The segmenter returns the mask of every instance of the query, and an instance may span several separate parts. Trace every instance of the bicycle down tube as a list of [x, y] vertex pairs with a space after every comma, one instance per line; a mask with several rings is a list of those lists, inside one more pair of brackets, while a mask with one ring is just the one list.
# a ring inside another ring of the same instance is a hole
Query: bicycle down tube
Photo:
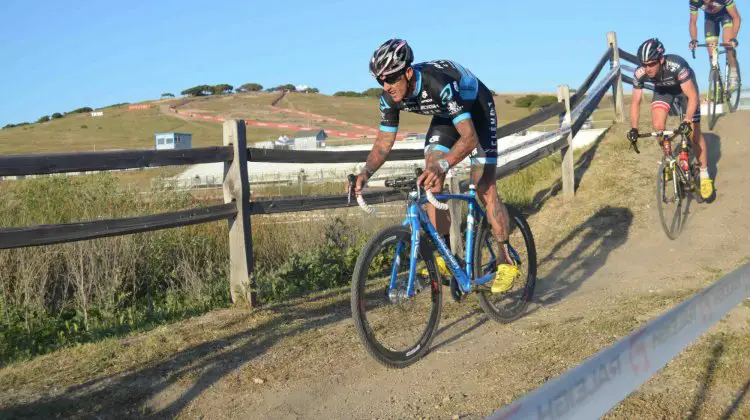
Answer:
[[[423, 229], [428, 233], [444, 259], [451, 272], [457, 279], [462, 292], [467, 293], [472, 291], [473, 266], [474, 248], [473, 249], [475, 216], [484, 217], [486, 213], [476, 204], [475, 191], [471, 190], [467, 195], [443, 194], [436, 194], [434, 198], [444, 200], [454, 199], [466, 201], [468, 205], [467, 226], [465, 237], [466, 243], [465, 254], [466, 268], [462, 270], [453, 254], [448, 248], [444, 241], [430, 221], [427, 213], [419, 207], [426, 202], [426, 198], [421, 198], [419, 202], [413, 202], [409, 204], [407, 216], [402, 225], [410, 225], [412, 233], [412, 246], [409, 281], [407, 288], [407, 297], [413, 297], [415, 293], [414, 288], [414, 279], [416, 271], [416, 264], [421, 239], [420, 234]], [[473, 281], [477, 285], [484, 284], [494, 278], [494, 272]], [[393, 290], [396, 286], [396, 271], [395, 267], [391, 277], [390, 286]], [[394, 268], [399, 262], [398, 257], [400, 253], [401, 244], [399, 244]]]

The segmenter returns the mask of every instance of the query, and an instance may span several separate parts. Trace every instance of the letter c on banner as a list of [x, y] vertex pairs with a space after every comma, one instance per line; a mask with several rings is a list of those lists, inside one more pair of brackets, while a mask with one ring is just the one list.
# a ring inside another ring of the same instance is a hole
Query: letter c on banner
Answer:
[[632, 337], [630, 341], [629, 354], [630, 362], [632, 371], [637, 374], [642, 371], [644, 373], [648, 370], [649, 364], [645, 340], [641, 339], [642, 331]]

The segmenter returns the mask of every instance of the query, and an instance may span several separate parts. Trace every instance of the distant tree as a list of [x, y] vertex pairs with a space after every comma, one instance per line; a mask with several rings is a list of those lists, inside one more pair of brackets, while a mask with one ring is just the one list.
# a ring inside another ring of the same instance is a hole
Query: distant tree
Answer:
[[246, 83], [235, 89], [236, 92], [254, 92], [263, 90], [263, 86], [257, 83]]
[[228, 94], [232, 93], [233, 89], [234, 89], [232, 85], [226, 84], [219, 84], [212, 87], [212, 90], [214, 94], [219, 95], [224, 94]]
[[7, 129], [9, 128], [27, 126], [31, 124], [27, 122], [21, 122], [23, 123], [14, 124], [10, 123], [3, 127], [3, 129]]
[[196, 86], [186, 89], [181, 92], [182, 95], [195, 96], [206, 96], [214, 94], [214, 86], [205, 85], [200, 85]]
[[83, 113], [93, 112], [93, 108], [89, 107], [82, 107], [69, 112], [64, 113], [66, 114]]
[[382, 94], [383, 90], [382, 88], [371, 88], [362, 92], [363, 96], [374, 97], [378, 97]]
[[333, 96], [353, 97], [362, 97], [366, 96], [361, 93], [356, 92], [352, 91], [338, 91], [340, 92], [335, 92]]
[[532, 95], [527, 95], [520, 97], [515, 100], [515, 106], [517, 107], [524, 108], [528, 108], [530, 107], [532, 102], [538, 98], [538, 95], [530, 94]]
[[293, 84], [287, 84], [279, 86], [279, 89], [289, 90], [290, 91], [294, 91], [296, 90], [296, 86]]
[[129, 105], [129, 102], [126, 102], [122, 103], [118, 103], [110, 105], [103, 107], [99, 108], [102, 109], [111, 108], [125, 105]]
[[41, 117], [35, 122], [39, 123], [42, 123], [50, 121], [50, 117], [47, 115]]
[[161, 98], [174, 98], [175, 96], [171, 93], [162, 93], [161, 96]]
[[536, 98], [530, 104], [529, 108], [541, 108], [557, 103], [558, 101], [556, 96], [545, 95]]
[[317, 88], [309, 88], [304, 91], [307, 93], [319, 93], [319, 89]]
[[56, 119], [63, 118], [63, 115], [61, 113], [57, 112], [55, 113], [53, 113], [51, 117], [52, 119]]

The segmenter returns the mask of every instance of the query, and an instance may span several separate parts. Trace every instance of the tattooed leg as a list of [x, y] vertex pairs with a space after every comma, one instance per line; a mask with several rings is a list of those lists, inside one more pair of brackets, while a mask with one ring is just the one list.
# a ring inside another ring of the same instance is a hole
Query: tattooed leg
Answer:
[[500, 251], [505, 256], [507, 263], [512, 263], [509, 253], [507, 245], [509, 234], [509, 216], [506, 208], [499, 196], [496, 185], [496, 179], [495, 175], [496, 167], [495, 163], [484, 164], [472, 159], [471, 168], [471, 175], [472, 181], [477, 189], [477, 194], [485, 209], [494, 237], [500, 245]]
[[[438, 210], [431, 203], [426, 203], [425, 207], [431, 221], [440, 235], [445, 236], [449, 234], [451, 221], [450, 218], [450, 213], [446, 210]], [[425, 153], [425, 167], [440, 159], [445, 155], [445, 152], [433, 150], [431, 147]], [[443, 187], [445, 180], [445, 175], [442, 175], [436, 185], [430, 189], [433, 193], [440, 193], [443, 191]]]

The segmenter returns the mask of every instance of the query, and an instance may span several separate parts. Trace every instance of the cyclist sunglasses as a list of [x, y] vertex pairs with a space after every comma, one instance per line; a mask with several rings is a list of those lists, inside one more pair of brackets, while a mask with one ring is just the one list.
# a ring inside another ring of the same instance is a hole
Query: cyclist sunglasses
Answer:
[[390, 84], [391, 85], [398, 81], [405, 72], [401, 71], [400, 72], [394, 73], [387, 76], [386, 75], [384, 79], [378, 78], [377, 79], [378, 83], [382, 86], [386, 83]]

